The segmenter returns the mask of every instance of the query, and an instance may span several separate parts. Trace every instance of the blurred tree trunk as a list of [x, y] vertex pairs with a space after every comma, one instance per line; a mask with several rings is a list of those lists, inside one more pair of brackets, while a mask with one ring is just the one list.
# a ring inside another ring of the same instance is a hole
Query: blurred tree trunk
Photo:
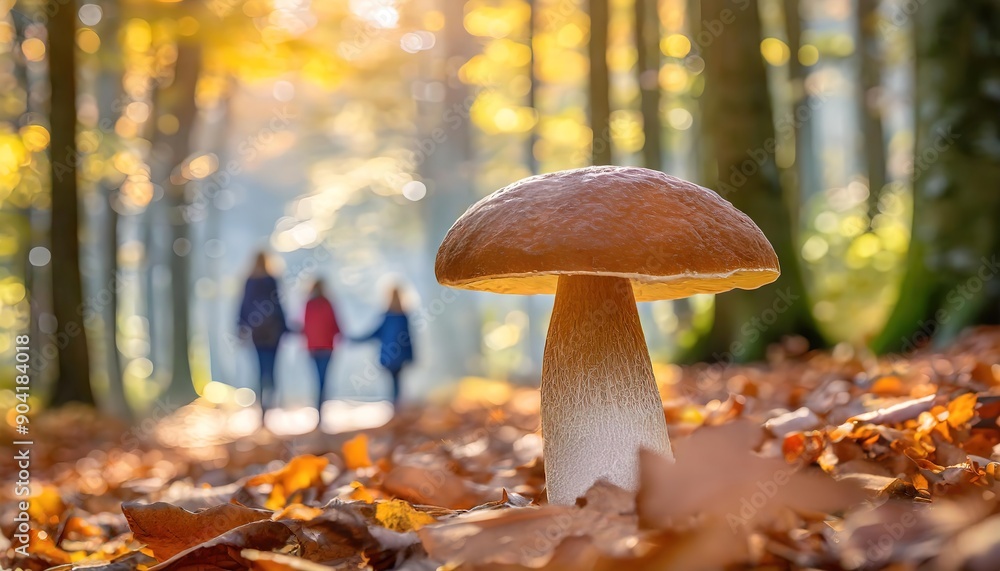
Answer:
[[887, 181], [886, 153], [883, 130], [881, 106], [881, 48], [878, 35], [878, 10], [879, 0], [858, 0], [857, 33], [859, 40], [859, 62], [858, 101], [860, 106], [861, 128], [863, 135], [865, 166], [869, 189], [869, 221], [878, 213], [878, 203], [881, 192]]
[[756, 2], [751, 2], [745, 11], [727, 0], [707, 0], [702, 3], [701, 22], [730, 22], [720, 34], [705, 30], [714, 38], [705, 46], [706, 84], [704, 95], [704, 128], [714, 147], [718, 168], [718, 189], [721, 195], [752, 218], [772, 243], [782, 265], [782, 275], [775, 283], [752, 291], [735, 290], [715, 297], [715, 321], [711, 330], [696, 346], [695, 356], [723, 362], [752, 360], [762, 358], [768, 345], [788, 335], [803, 335], [813, 347], [823, 343], [810, 311], [793, 236], [794, 224], [782, 193], [773, 153], [776, 142], [766, 71], [760, 52], [761, 31]]
[[[525, 352], [530, 362], [527, 368], [534, 379], [540, 380], [545, 336], [544, 317], [544, 312], [541, 306], [539, 296], [524, 296], [525, 311], [529, 318], [525, 330]], [[538, 66], [537, 54], [535, 48], [535, 29], [538, 19], [538, 0], [528, 0], [531, 12], [528, 22], [527, 39], [532, 56], [528, 69], [530, 85], [526, 104], [537, 112]], [[539, 166], [535, 151], [535, 146], [538, 140], [536, 123], [529, 132], [527, 144], [527, 162], [529, 170], [532, 175], [539, 174]]]
[[[105, 354], [105, 368], [108, 380], [107, 408], [119, 416], [129, 420], [132, 416], [125, 394], [120, 353], [118, 349], [118, 317], [119, 295], [118, 235], [119, 215], [114, 206], [117, 190], [103, 177], [99, 183], [99, 191], [104, 200], [104, 251], [105, 269], [103, 278], [99, 282], [102, 287], [108, 287], [107, 303], [102, 307], [103, 339]], [[109, 2], [104, 8], [100, 26], [102, 33], [102, 54], [107, 54], [102, 60], [96, 95], [98, 107], [98, 124], [101, 129], [113, 126], [118, 118], [121, 105], [123, 101], [122, 71], [117, 39], [119, 28], [119, 5]]]
[[[527, 44], [530, 50], [531, 58], [528, 66], [529, 84], [526, 105], [532, 109], [536, 109], [537, 101], [537, 68], [538, 62], [534, 44], [535, 40], [534, 34], [536, 23], [538, 7], [538, 0], [528, 0], [530, 12], [527, 25]], [[531, 175], [538, 174], [538, 163], [535, 153], [535, 145], [538, 139], [537, 134], [537, 123], [529, 131], [527, 143], [527, 163]]]
[[59, 330], [59, 374], [49, 402], [54, 406], [76, 401], [94, 405], [94, 399], [90, 383], [90, 367], [86, 332], [80, 316], [83, 306], [81, 273], [80, 269], [77, 166], [78, 152], [75, 139], [77, 124], [76, 100], [75, 23], [77, 13], [75, 3], [71, 0], [56, 11], [48, 23], [49, 52], [51, 157], [51, 264], [56, 270], [52, 272], [53, 286], [53, 307]]
[[177, 129], [172, 133], [159, 133], [154, 145], [162, 155], [164, 197], [167, 217], [171, 230], [168, 256], [170, 260], [172, 321], [171, 330], [171, 356], [172, 378], [166, 395], [171, 406], [181, 406], [197, 397], [192, 383], [189, 346], [190, 328], [190, 228], [186, 211], [188, 204], [186, 194], [188, 181], [182, 173], [182, 166], [192, 153], [191, 138], [197, 115], [196, 88], [201, 69], [201, 50], [199, 44], [180, 40], [177, 46], [177, 58], [172, 82], [159, 90], [157, 107], [161, 115], [170, 114], [177, 119]]
[[660, 87], [659, 83], [660, 55], [660, 26], [656, 0], [634, 0], [634, 20], [637, 54], [636, 77], [640, 90], [640, 107], [643, 118], [644, 143], [642, 153], [644, 167], [656, 170], [663, 170], [661, 141], [662, 129], [660, 118]]
[[[24, 281], [29, 303], [29, 318], [28, 333], [31, 339], [41, 342], [35, 346], [35, 351], [43, 351], [56, 341], [41, 331], [39, 318], [43, 315], [52, 313], [50, 289], [52, 283], [51, 274], [51, 264], [36, 266], [30, 263], [28, 256], [31, 249], [37, 245], [49, 246], [50, 213], [28, 206], [13, 212], [0, 213], [0, 223], [7, 227], [18, 229], [21, 247], [20, 258], [24, 268]], [[24, 107], [20, 110], [13, 106], [3, 114], [3, 120], [13, 124], [30, 112], [44, 113], [45, 109], [34, 109], [39, 98], [32, 96], [38, 82], [33, 82], [29, 76], [26, 58], [13, 56], [10, 61], [17, 86], [23, 86]], [[23, 54], [22, 45], [26, 38], [25, 34], [26, 28], [34, 23], [27, 15], [18, 11], [8, 11], [5, 18], [14, 28], [14, 41], [9, 49], [11, 54]], [[47, 359], [41, 360], [35, 359], [30, 365], [35, 368], [35, 379], [47, 383], [57, 367]], [[5, 210], [14, 210], [8, 201]]]
[[589, 0], [590, 38], [588, 45], [590, 73], [589, 82], [589, 106], [590, 122], [593, 134], [592, 151], [592, 165], [608, 165], [612, 163], [612, 140], [610, 130], [610, 114], [609, 73], [607, 61], [607, 46], [609, 9], [608, 0]]
[[[419, 110], [419, 141], [431, 141], [435, 130], [443, 127], [445, 131], [443, 141], [427, 153], [420, 166], [421, 176], [428, 184], [427, 197], [421, 201], [427, 226], [426, 246], [429, 257], [432, 261], [448, 229], [477, 198], [474, 188], [474, 171], [470, 111], [475, 95], [458, 77], [458, 69], [476, 53], [476, 45], [461, 23], [464, 16], [464, 6], [460, 1], [436, 4], [444, 11], [446, 25], [432, 53], [425, 75], [426, 80], [441, 82], [445, 87], [444, 100], [438, 103], [422, 102], [424, 109]], [[437, 373], [449, 379], [476, 373], [480, 368], [482, 317], [471, 292], [442, 288], [430, 273], [426, 290], [436, 292], [436, 299], [424, 302], [429, 314], [414, 322], [415, 335], [422, 327], [431, 330], [430, 339], [448, 339], [447, 343], [427, 343], [420, 358], [435, 365]], [[437, 313], [433, 310], [439, 299], [445, 309]]]
[[[784, 0], [785, 28], [790, 54], [788, 65], [791, 96], [790, 116], [794, 118], [797, 110], [809, 103], [808, 93], [805, 88], [805, 79], [806, 71], [798, 56], [801, 46], [802, 26], [800, 10], [800, 0]], [[811, 146], [809, 142], [809, 121], [792, 120], [792, 127], [787, 134], [781, 134], [794, 139], [790, 142], [794, 147], [794, 163], [787, 174], [789, 183], [785, 185], [786, 198], [795, 201], [801, 200], [803, 189], [814, 189], [819, 186], [812, 176], [815, 168], [811, 159]]]
[[995, 47], [1000, 38], [1000, 5], [994, 0], [972, 0], [963, 3], [937, 2], [924, 4], [915, 14], [916, 82], [916, 128], [914, 169], [911, 177], [914, 187], [913, 233], [900, 298], [884, 329], [871, 345], [878, 351], [908, 351], [933, 334], [939, 343], [953, 338], [963, 326], [974, 323], [997, 323], [1000, 314], [1000, 268], [996, 267], [1000, 252], [1000, 194], [995, 189], [1000, 176], [1000, 135], [1000, 107], [988, 83], [1000, 73], [1000, 54]]

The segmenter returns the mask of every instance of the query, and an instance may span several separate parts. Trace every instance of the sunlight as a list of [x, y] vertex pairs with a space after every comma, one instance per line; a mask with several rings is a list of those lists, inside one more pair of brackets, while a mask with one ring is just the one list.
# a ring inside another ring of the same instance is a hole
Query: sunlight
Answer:
[[387, 29], [396, 27], [399, 22], [399, 14], [395, 0], [350, 0], [351, 11], [356, 15], [375, 27]]

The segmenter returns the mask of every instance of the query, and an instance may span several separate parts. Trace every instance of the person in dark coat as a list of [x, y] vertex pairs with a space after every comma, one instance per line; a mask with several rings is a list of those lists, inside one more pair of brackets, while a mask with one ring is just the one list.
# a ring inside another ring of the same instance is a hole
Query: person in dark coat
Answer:
[[332, 302], [326, 297], [322, 280], [317, 280], [314, 284], [308, 301], [305, 308], [303, 323], [303, 332], [305, 336], [308, 350], [317, 370], [319, 383], [318, 388], [317, 410], [322, 414], [322, 405], [324, 401], [324, 389], [327, 372], [334, 351], [336, 339], [340, 332]]
[[252, 271], [246, 282], [244, 294], [240, 308], [238, 324], [241, 339], [250, 338], [258, 356], [260, 399], [263, 413], [274, 406], [275, 380], [275, 365], [278, 348], [282, 337], [288, 330], [283, 309], [281, 304], [277, 281], [268, 271], [266, 253], [260, 252], [257, 257]]
[[389, 305], [381, 323], [375, 330], [368, 335], [353, 339], [357, 341], [378, 340], [380, 344], [380, 365], [389, 372], [392, 380], [392, 401], [394, 406], [398, 408], [401, 390], [400, 378], [401, 372], [405, 365], [413, 360], [413, 346], [410, 334], [408, 318], [403, 308], [399, 287], [392, 290]]

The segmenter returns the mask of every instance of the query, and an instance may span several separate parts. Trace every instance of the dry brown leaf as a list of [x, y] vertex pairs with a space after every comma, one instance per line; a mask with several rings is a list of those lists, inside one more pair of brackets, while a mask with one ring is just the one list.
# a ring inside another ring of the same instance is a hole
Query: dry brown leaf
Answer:
[[541, 566], [551, 558], [555, 549], [564, 539], [585, 529], [597, 519], [598, 515], [594, 512], [584, 512], [575, 507], [550, 505], [538, 508], [527, 508], [495, 511], [491, 510], [472, 512], [438, 524], [427, 526], [417, 532], [428, 554], [432, 559], [448, 564], [503, 564], [536, 567]]
[[122, 510], [135, 538], [149, 546], [157, 560], [164, 561], [185, 550], [246, 524], [271, 518], [271, 512], [230, 504], [220, 505], [195, 513], [168, 504], [158, 503], [148, 504], [128, 503], [122, 504]]
[[864, 499], [862, 492], [850, 485], [837, 482], [817, 468], [796, 468], [779, 459], [763, 458], [753, 454], [753, 448], [763, 435], [759, 426], [747, 421], [738, 421], [719, 427], [703, 428], [686, 439], [678, 440], [675, 447], [676, 462], [672, 463], [655, 453], [642, 451], [640, 465], [640, 488], [637, 501], [638, 515], [645, 526], [668, 529], [685, 526], [690, 518], [698, 515], [718, 520], [733, 533], [738, 533], [787, 509], [834, 513]]
[[266, 520], [249, 523], [231, 530], [210, 540], [178, 553], [153, 567], [148, 571], [179, 571], [183, 570], [218, 571], [249, 568], [251, 563], [241, 555], [242, 550], [250, 548], [265, 551], [281, 549], [290, 543], [295, 544], [298, 540], [293, 531], [285, 523]]
[[241, 557], [250, 562], [250, 569], [254, 571], [334, 571], [334, 568], [289, 555], [253, 549], [245, 549], [240, 552]]
[[499, 489], [473, 483], [444, 468], [427, 468], [420, 466], [412, 466], [400, 464], [393, 467], [383, 480], [382, 487], [386, 492], [415, 504], [424, 504], [456, 509], [470, 509], [496, 497], [500, 493]]
[[918, 495], [916, 490], [912, 484], [899, 478], [865, 473], [842, 473], [834, 476], [836, 480], [852, 484], [870, 493], [873, 497], [914, 498]]

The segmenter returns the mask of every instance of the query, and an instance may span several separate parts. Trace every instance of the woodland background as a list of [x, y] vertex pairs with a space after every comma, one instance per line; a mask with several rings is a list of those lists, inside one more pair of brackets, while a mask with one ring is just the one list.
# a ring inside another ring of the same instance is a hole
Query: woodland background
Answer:
[[[607, 162], [656, 168], [717, 190], [757, 222], [778, 251], [784, 273], [778, 283], [756, 291], [640, 305], [641, 317], [659, 376], [674, 362], [759, 360], [776, 341], [909, 352], [931, 340], [945, 344], [968, 325], [1000, 321], [1000, 282], [996, 281], [1000, 206], [1000, 5], [994, 0], [703, 0], [469, 0], [272, 0], [41, 2], [24, 0], [0, 5], [0, 385], [0, 403], [13, 406], [14, 335], [28, 332], [32, 339], [35, 405], [84, 401], [125, 416], [180, 406], [200, 394], [215, 402], [246, 402], [254, 374], [249, 348], [234, 341], [237, 299], [253, 253], [262, 246], [276, 252], [290, 316], [298, 314], [313, 276], [330, 281], [346, 331], [368, 329], [385, 300], [378, 286], [391, 276], [409, 285], [418, 357], [405, 391], [416, 399], [465, 376], [479, 376], [536, 384], [551, 298], [502, 296], [445, 290], [433, 280], [433, 255], [449, 226], [475, 199], [530, 174]], [[371, 347], [345, 345], [334, 362], [337, 398], [377, 401], [387, 388], [363, 379], [375, 356]], [[311, 402], [311, 374], [302, 344], [292, 339], [278, 358], [285, 407]]]

